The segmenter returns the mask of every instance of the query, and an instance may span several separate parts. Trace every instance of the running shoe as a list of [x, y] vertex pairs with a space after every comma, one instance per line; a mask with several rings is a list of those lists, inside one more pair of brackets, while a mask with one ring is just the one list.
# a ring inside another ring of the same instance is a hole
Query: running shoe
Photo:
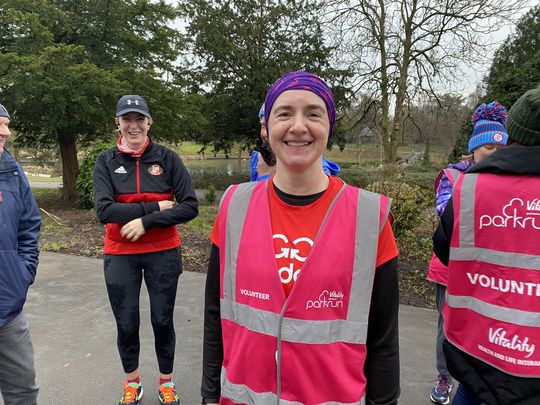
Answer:
[[162, 404], [181, 405], [179, 398], [176, 392], [174, 382], [168, 382], [159, 386], [159, 399]]
[[124, 382], [124, 390], [123, 395], [120, 401], [119, 400], [119, 405], [138, 405], [143, 395], [143, 391], [142, 384], [138, 383], [130, 383]]
[[438, 375], [437, 381], [431, 392], [430, 397], [431, 401], [436, 404], [444, 405], [448, 405], [450, 402], [450, 394], [454, 385], [450, 376]]

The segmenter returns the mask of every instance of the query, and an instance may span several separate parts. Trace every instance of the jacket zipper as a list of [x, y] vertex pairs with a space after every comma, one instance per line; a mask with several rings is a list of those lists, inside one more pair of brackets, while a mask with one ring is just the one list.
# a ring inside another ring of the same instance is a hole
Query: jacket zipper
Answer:
[[139, 161], [140, 163], [140, 158], [136, 158], [136, 190], [137, 194], [140, 194], [140, 166]]

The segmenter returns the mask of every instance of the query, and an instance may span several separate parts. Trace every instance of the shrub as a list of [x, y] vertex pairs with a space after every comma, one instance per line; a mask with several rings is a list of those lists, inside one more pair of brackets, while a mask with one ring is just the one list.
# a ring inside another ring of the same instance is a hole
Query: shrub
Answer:
[[374, 171], [370, 171], [366, 169], [358, 168], [343, 168], [340, 172], [339, 177], [348, 184], [356, 187], [365, 188], [369, 183], [373, 182], [375, 176]]
[[249, 173], [234, 173], [230, 174], [224, 170], [214, 170], [210, 171], [198, 170], [190, 170], [190, 174], [192, 181], [193, 187], [197, 189], [208, 189], [212, 185], [219, 190], [225, 190], [232, 184], [237, 184], [249, 181]]
[[212, 183], [209, 185], [204, 197], [206, 204], [207, 204], [211, 205], [215, 203], [216, 199], [216, 191], [215, 187]]
[[377, 181], [367, 186], [365, 189], [385, 195], [393, 199], [391, 209], [394, 220], [394, 231], [397, 237], [407, 231], [415, 228], [422, 218], [429, 214], [429, 210], [432, 200], [432, 193], [415, 185], [410, 185], [404, 182], [390, 181]]
[[439, 171], [432, 170], [428, 172], [405, 172], [402, 178], [405, 182], [411, 185], [417, 186], [425, 190], [429, 191], [432, 202], [434, 202], [435, 197], [434, 194], [434, 187], [435, 181], [438, 175]]
[[96, 145], [88, 150], [80, 167], [80, 171], [76, 183], [76, 187], [78, 195], [78, 199], [77, 204], [83, 208], [92, 208], [94, 204], [93, 187], [93, 181], [92, 176], [97, 156], [104, 151], [114, 146], [112, 143], [102, 143], [97, 145]]

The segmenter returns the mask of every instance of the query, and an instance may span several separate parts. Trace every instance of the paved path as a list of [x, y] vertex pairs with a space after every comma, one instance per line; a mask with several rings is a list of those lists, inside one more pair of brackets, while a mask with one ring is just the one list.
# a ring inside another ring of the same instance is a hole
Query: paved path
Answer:
[[[36, 355], [36, 368], [41, 389], [39, 399], [40, 405], [97, 404], [116, 404], [119, 398], [122, 371], [115, 343], [116, 336], [114, 319], [106, 296], [101, 260], [44, 252], [41, 256], [36, 283], [31, 288], [25, 310], [32, 334]], [[183, 405], [196, 405], [200, 403], [200, 385], [202, 346], [203, 295], [205, 275], [185, 272], [181, 277], [175, 312], [175, 321], [177, 336], [177, 352], [175, 364], [175, 379], [180, 389]], [[428, 396], [434, 376], [434, 343], [436, 316], [434, 311], [405, 306], [401, 306], [400, 323], [402, 394], [399, 403], [403, 405], [430, 405]], [[149, 313], [149, 304], [144, 284], [141, 296], [141, 348], [140, 364], [145, 391], [144, 405], [159, 405], [153, 388], [158, 378]]]
[[[40, 182], [33, 181], [29, 181], [31, 188], [38, 188], [57, 189], [62, 188], [62, 182], [54, 182], [38, 181]], [[201, 200], [205, 198], [207, 191], [206, 189], [196, 189], [195, 191], [198, 199]], [[220, 190], [216, 190], [216, 199], [218, 200], [222, 195], [224, 191]]]

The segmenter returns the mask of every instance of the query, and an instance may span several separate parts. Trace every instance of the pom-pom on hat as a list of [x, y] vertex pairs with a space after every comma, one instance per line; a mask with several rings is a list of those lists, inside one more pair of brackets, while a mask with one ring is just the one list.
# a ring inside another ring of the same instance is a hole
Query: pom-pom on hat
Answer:
[[504, 126], [508, 115], [507, 109], [502, 105], [496, 101], [494, 101], [488, 104], [481, 104], [474, 113], [471, 120], [474, 126], [473, 133], [469, 141], [468, 148], [471, 153], [476, 149], [484, 145], [493, 144], [506, 145], [508, 139], [508, 135]]

